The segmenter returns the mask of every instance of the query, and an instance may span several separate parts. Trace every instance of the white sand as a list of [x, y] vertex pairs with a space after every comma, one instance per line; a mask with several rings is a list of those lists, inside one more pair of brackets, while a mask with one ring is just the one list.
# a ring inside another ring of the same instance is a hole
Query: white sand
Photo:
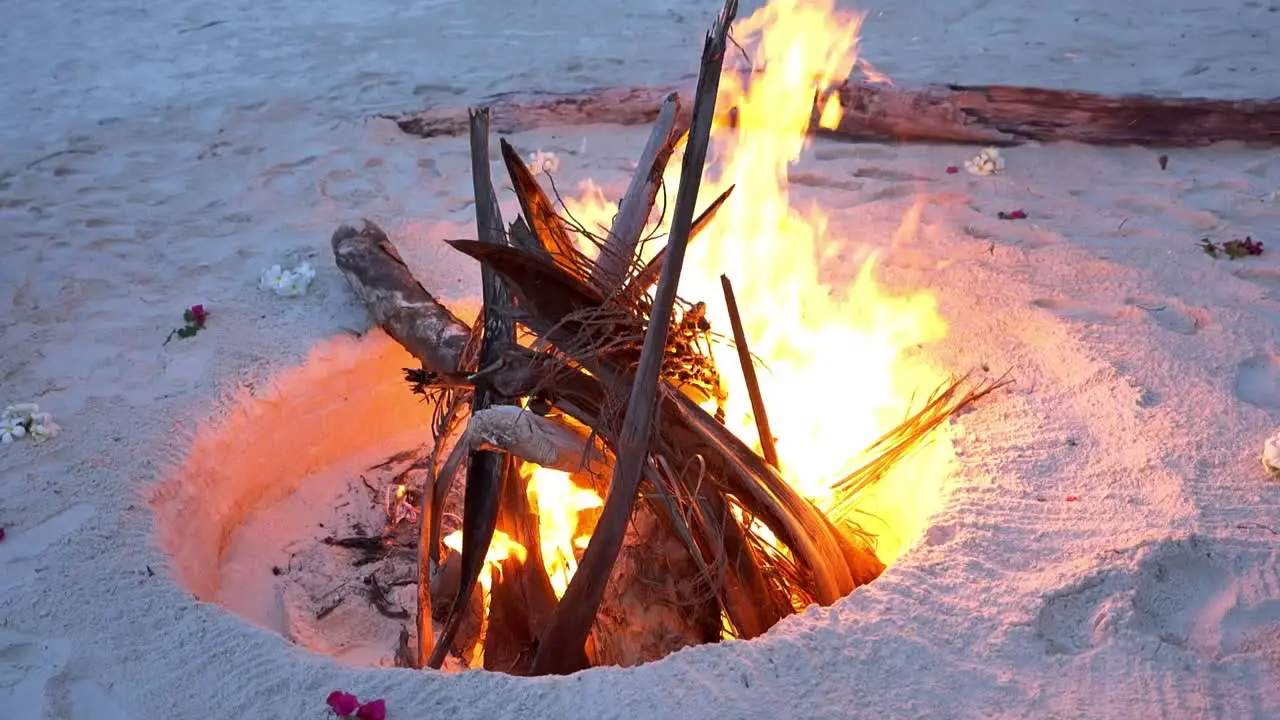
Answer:
[[[757, 641], [696, 648], [636, 670], [597, 669], [569, 678], [526, 680], [481, 673], [453, 676], [353, 667], [304, 651], [209, 600], [226, 596], [219, 552], [246, 511], [286, 497], [308, 477], [394, 446], [377, 440], [420, 422], [395, 373], [404, 357], [385, 341], [351, 339], [367, 322], [331, 261], [327, 239], [338, 223], [367, 215], [384, 224], [425, 283], [470, 316], [478, 289], [477, 268], [438, 241], [473, 234], [464, 143], [414, 140], [368, 115], [434, 103], [460, 105], [499, 91], [676, 81], [691, 76], [700, 39], [719, 1], [222, 3], [52, 2], [0, 7], [0, 294], [0, 403], [37, 400], [64, 425], [61, 438], [0, 448], [0, 712], [5, 719], [320, 718], [330, 689], [386, 698], [392, 718], [593, 717], [1280, 718], [1280, 486], [1263, 478], [1257, 458], [1263, 437], [1280, 424], [1280, 221], [1280, 153], [1227, 147], [1175, 152], [1162, 173], [1153, 151], [1062, 146], [1011, 149], [1003, 178], [944, 174], [968, 149], [819, 144], [797, 170], [796, 196], [821, 200], [851, 239], [884, 247], [916, 195], [927, 201], [917, 239], [889, 254], [879, 276], [889, 288], [933, 287], [952, 332], [930, 352], [950, 368], [1012, 368], [1018, 384], [957, 423], [961, 465], [946, 485], [947, 501], [915, 548], [880, 580], [829, 609], [809, 609]], [[919, 0], [872, 3], [863, 49], [875, 66], [903, 81], [1010, 82], [1124, 92], [1266, 97], [1280, 95], [1275, 59], [1280, 7], [1260, 1], [990, 3], [985, 0]], [[645, 132], [595, 126], [515, 136], [518, 147], [561, 152], [563, 181], [592, 176], [617, 189]], [[308, 297], [280, 300], [255, 287], [264, 266], [307, 258], [320, 270]], [[1247, 234], [1268, 243], [1267, 255], [1234, 262], [1208, 259], [1193, 243]], [[209, 307], [209, 330], [190, 340], [160, 344], [187, 304]], [[1027, 210], [1024, 222], [996, 221], [996, 211]], [[850, 276], [852, 264], [832, 262], [831, 282]], [[200, 473], [173, 480], [185, 461]]]

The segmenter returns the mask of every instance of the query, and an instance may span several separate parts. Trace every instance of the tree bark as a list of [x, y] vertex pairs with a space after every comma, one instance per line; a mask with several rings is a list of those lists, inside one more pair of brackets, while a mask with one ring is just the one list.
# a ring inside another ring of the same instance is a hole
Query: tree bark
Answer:
[[[1190, 147], [1231, 140], [1272, 146], [1280, 144], [1280, 99], [1234, 100], [1140, 96], [1110, 96], [1080, 91], [999, 85], [979, 86], [945, 85], [902, 87], [849, 81], [838, 89], [844, 116], [835, 129], [814, 131], [824, 137], [857, 142], [910, 140], [995, 145], [1011, 145], [1034, 141], [1070, 141], [1091, 144]], [[665, 96], [677, 88], [621, 88], [580, 95], [506, 97], [493, 102], [495, 130], [508, 134], [538, 127], [607, 123], [625, 125], [653, 124]], [[392, 118], [407, 133], [423, 137], [460, 135], [467, 130], [467, 117], [464, 109], [434, 108]], [[691, 108], [682, 108], [678, 128], [688, 126]]]
[[636, 171], [621, 202], [599, 255], [591, 278], [592, 284], [601, 289], [605, 295], [610, 295], [621, 288], [630, 271], [647, 222], [662, 184], [664, 172], [679, 137], [676, 126], [680, 107], [679, 96], [673, 93], [665, 99], [646, 145], [638, 161]]

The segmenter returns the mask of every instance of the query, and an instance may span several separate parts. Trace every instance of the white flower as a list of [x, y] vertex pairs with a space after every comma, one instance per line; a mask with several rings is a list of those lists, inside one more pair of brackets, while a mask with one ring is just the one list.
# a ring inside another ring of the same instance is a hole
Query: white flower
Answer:
[[288, 274], [280, 265], [276, 264], [271, 266], [264, 271], [261, 276], [260, 283], [263, 288], [273, 290], [281, 285], [284, 281]]
[[7, 444], [26, 436], [26, 428], [24, 424], [16, 419], [7, 416], [0, 420], [0, 443]]
[[304, 261], [297, 266], [293, 271], [294, 274], [305, 277], [309, 280], [314, 279], [316, 273], [314, 267], [309, 263]]
[[533, 172], [535, 175], [540, 172], [548, 174], [558, 171], [559, 165], [559, 160], [554, 152], [546, 152], [539, 150], [530, 156], [529, 163]]
[[997, 174], [1003, 170], [1006, 165], [997, 148], [985, 148], [979, 154], [965, 162], [965, 167], [970, 173], [980, 175], [988, 175]]
[[3, 413], [3, 418], [12, 418], [22, 423], [26, 422], [41, 412], [37, 403], [18, 403], [6, 407]]
[[312, 280], [315, 276], [315, 270], [309, 263], [305, 262], [290, 270], [283, 269], [280, 265], [273, 265], [263, 272], [260, 281], [261, 287], [282, 296], [297, 296], [305, 294]]
[[1274, 476], [1280, 479], [1280, 431], [1277, 431], [1275, 434], [1265, 440], [1261, 458], [1264, 468]]

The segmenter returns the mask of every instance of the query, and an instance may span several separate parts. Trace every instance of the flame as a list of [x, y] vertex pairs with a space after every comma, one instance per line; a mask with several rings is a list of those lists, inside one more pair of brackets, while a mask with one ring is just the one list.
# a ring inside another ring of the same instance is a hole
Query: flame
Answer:
[[[476, 668], [483, 667], [483, 658], [484, 640], [487, 634], [490, 605], [491, 590], [494, 577], [501, 577], [503, 560], [514, 559], [520, 563], [524, 563], [527, 557], [527, 551], [524, 547], [500, 530], [495, 530], [493, 538], [487, 551], [484, 561], [490, 572], [480, 572], [478, 580], [481, 589], [482, 607], [480, 619], [480, 630], [473, 648], [470, 666]], [[460, 553], [462, 552], [462, 531], [458, 530], [443, 538], [443, 543], [446, 547]]]
[[[495, 530], [493, 538], [484, 560], [497, 573], [501, 574], [501, 563], [506, 560], [514, 558], [517, 562], [523, 563], [527, 557], [527, 552], [525, 548], [500, 530]], [[446, 547], [461, 553], [462, 549], [462, 533], [460, 529], [444, 537], [443, 543]]]
[[[583, 550], [590, 539], [590, 528], [580, 527], [579, 516], [580, 511], [603, 507], [603, 499], [593, 490], [577, 486], [567, 473], [527, 463], [521, 466], [521, 472], [528, 480], [528, 497], [539, 517], [540, 546], [543, 562], [557, 599], [562, 597], [577, 568], [576, 550]], [[527, 549], [500, 530], [495, 530], [494, 537], [484, 559], [489, 572], [482, 572], [479, 577], [482, 600], [481, 630], [470, 661], [470, 667], [481, 667], [483, 663], [483, 641], [487, 631], [492, 584], [501, 574], [503, 561], [513, 558], [523, 564], [527, 558]], [[462, 532], [458, 530], [445, 537], [442, 544], [460, 554], [462, 549]]]
[[[713, 223], [689, 246], [679, 291], [685, 299], [706, 301], [711, 325], [727, 335], [729, 324], [718, 277], [724, 272], [733, 281], [751, 352], [764, 361], [759, 381], [775, 434], [784, 477], [821, 509], [828, 510], [835, 499], [832, 484], [859, 464], [858, 452], [903, 420], [917, 394], [926, 393], [943, 380], [942, 372], [909, 353], [917, 346], [944, 338], [947, 329], [932, 295], [924, 291], [898, 297], [883, 292], [874, 279], [875, 255], [866, 260], [849, 287], [834, 287], [824, 282], [819, 263], [851, 238], [828, 226], [827, 216], [819, 208], [798, 209], [788, 198], [788, 169], [806, 148], [813, 100], [825, 98], [819, 123], [834, 128], [842, 112], [836, 87], [857, 66], [874, 82], [888, 81], [859, 60], [857, 46], [862, 16], [836, 12], [832, 0], [775, 0], [734, 25], [733, 35], [751, 58], [749, 72], [729, 67], [722, 76], [709, 163], [700, 191], [700, 209], [730, 185], [737, 186]], [[922, 532], [927, 518], [941, 504], [941, 480], [952, 457], [948, 441], [936, 437], [858, 502], [870, 520], [856, 519], [878, 536], [877, 554], [888, 565]], [[734, 433], [758, 449], [758, 438], [746, 388], [732, 349], [722, 346], [715, 355], [729, 396], [726, 422]], [[617, 208], [592, 184], [580, 198], [565, 202], [570, 215], [593, 231], [608, 227]], [[916, 236], [919, 208], [908, 213], [894, 238], [895, 246]], [[665, 177], [668, 194], [678, 186], [679, 168], [673, 157]], [[736, 129], [728, 126], [731, 110], [736, 117]]]
[[562, 597], [577, 567], [575, 550], [585, 548], [590, 536], [589, 531], [579, 527], [579, 511], [603, 507], [603, 500], [595, 491], [574, 485], [568, 473], [526, 464], [521, 468], [528, 478], [528, 497], [539, 517], [540, 548], [544, 565], [557, 598]]

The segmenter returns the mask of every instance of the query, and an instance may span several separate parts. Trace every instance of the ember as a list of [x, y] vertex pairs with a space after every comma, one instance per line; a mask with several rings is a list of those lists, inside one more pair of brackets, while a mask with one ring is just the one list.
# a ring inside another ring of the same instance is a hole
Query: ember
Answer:
[[[407, 270], [386, 235], [374, 225], [339, 228], [332, 241], [338, 264], [381, 326], [424, 362], [406, 373], [415, 390], [437, 398], [439, 411], [420, 511], [417, 664], [438, 669], [474, 631], [469, 665], [521, 674], [567, 673], [595, 664], [636, 664], [689, 645], [730, 636], [751, 639], [808, 603], [829, 604], [873, 579], [911, 543], [938, 502], [951, 451], [930, 432], [996, 384], [952, 381], [905, 351], [946, 335], [931, 294], [895, 297], [879, 290], [869, 258], [849, 290], [825, 286], [819, 270], [833, 235], [821, 210], [793, 208], [787, 190], [787, 167], [799, 157], [812, 124], [839, 124], [841, 107], [830, 90], [855, 67], [858, 19], [836, 16], [829, 0], [777, 0], [735, 26], [736, 38], [753, 56], [745, 85], [740, 67], [721, 73], [737, 1], [729, 0], [706, 42], [690, 128], [678, 131], [679, 101], [673, 94], [664, 105], [623, 200], [614, 206], [593, 186], [558, 210], [518, 151], [503, 139], [500, 149], [523, 215], [508, 226], [502, 221], [489, 172], [489, 111], [471, 114], [478, 240], [450, 243], [483, 265], [484, 314], [470, 329], [435, 301]], [[455, 476], [466, 468], [461, 529], [441, 539], [443, 514]], [[406, 517], [401, 486], [387, 503], [392, 526]], [[876, 515], [884, 525], [873, 534], [853, 521], [854, 510]], [[677, 188], [671, 214], [653, 211], [663, 188]], [[913, 395], [929, 385], [941, 388], [912, 414]], [[479, 628], [466, 629], [478, 591]], [[920, 214], [917, 207], [899, 234], [909, 235]], [[537, 340], [517, 343], [517, 323]], [[447, 457], [438, 454], [466, 426]], [[720, 339], [732, 329], [737, 349]]]

